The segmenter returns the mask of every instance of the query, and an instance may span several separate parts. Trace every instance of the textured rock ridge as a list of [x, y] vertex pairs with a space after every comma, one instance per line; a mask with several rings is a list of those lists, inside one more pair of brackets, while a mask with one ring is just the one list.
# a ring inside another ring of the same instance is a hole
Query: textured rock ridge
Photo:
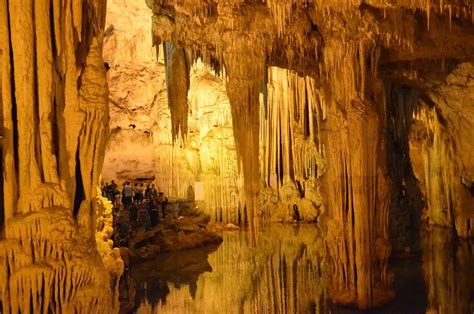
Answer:
[[114, 280], [105, 269], [104, 264], [97, 251], [95, 240], [95, 193], [104, 155], [104, 147], [107, 136], [108, 110], [107, 82], [102, 56], [102, 43], [106, 1], [14, 1], [2, 0], [0, 4], [0, 44], [2, 62], [1, 79], [4, 140], [2, 144], [4, 201], [3, 212], [2, 239], [0, 243], [0, 282], [4, 313], [24, 313], [73, 312], [106, 313], [117, 309], [117, 286], [112, 284]]

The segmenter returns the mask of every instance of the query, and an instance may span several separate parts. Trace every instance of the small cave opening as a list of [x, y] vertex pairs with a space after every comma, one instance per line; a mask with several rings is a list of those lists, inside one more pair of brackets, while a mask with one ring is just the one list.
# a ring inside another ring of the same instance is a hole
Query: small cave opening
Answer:
[[414, 122], [414, 115], [418, 107], [419, 99], [419, 92], [414, 88], [409, 86], [392, 84], [388, 89], [387, 98], [388, 120], [387, 129], [387, 147], [388, 169], [393, 186], [391, 200], [391, 207], [389, 213], [389, 233], [394, 255], [401, 254], [416, 254], [420, 249], [420, 233], [422, 225], [422, 213], [425, 205], [422, 194], [419, 187], [419, 183], [413, 171], [412, 159], [410, 155], [410, 146], [414, 144], [409, 142], [414, 137], [411, 133]]

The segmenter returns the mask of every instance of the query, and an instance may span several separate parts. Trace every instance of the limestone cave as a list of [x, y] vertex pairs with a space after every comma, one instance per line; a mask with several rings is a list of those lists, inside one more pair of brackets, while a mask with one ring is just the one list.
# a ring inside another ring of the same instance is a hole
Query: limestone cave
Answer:
[[474, 314], [474, 0], [0, 0], [0, 148], [1, 152], [0, 227], [0, 313], [385, 313]]

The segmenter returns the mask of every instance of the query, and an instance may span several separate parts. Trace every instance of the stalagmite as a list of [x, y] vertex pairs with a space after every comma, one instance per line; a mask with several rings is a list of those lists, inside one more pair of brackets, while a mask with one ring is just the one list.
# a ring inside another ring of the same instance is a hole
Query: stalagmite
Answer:
[[96, 248], [95, 229], [95, 191], [103, 158], [108, 116], [106, 76], [101, 54], [106, 1], [78, 1], [72, 2], [48, 1], [14, 1], [2, 0], [0, 5], [2, 76], [2, 97], [4, 141], [3, 146], [4, 216], [3, 235], [0, 245], [0, 283], [4, 313], [92, 312], [101, 313], [117, 310], [117, 284], [111, 285], [120, 275], [120, 270], [113, 274], [107, 272]]

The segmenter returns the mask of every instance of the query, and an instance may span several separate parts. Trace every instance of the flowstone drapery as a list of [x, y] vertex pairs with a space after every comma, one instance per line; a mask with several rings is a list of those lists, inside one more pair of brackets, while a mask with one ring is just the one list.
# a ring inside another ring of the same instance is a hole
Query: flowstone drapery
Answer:
[[118, 309], [116, 280], [120, 273], [113, 275], [107, 272], [96, 248], [95, 227], [96, 188], [102, 165], [108, 120], [108, 105], [107, 82], [102, 56], [102, 44], [106, 2], [98, 0], [70, 1], [19, 1], [1, 0], [0, 5], [0, 36], [3, 122], [4, 140], [2, 144], [3, 156], [4, 222], [2, 227], [3, 235], [0, 244], [0, 282], [4, 313], [41, 313], [58, 312], [107, 313]]

